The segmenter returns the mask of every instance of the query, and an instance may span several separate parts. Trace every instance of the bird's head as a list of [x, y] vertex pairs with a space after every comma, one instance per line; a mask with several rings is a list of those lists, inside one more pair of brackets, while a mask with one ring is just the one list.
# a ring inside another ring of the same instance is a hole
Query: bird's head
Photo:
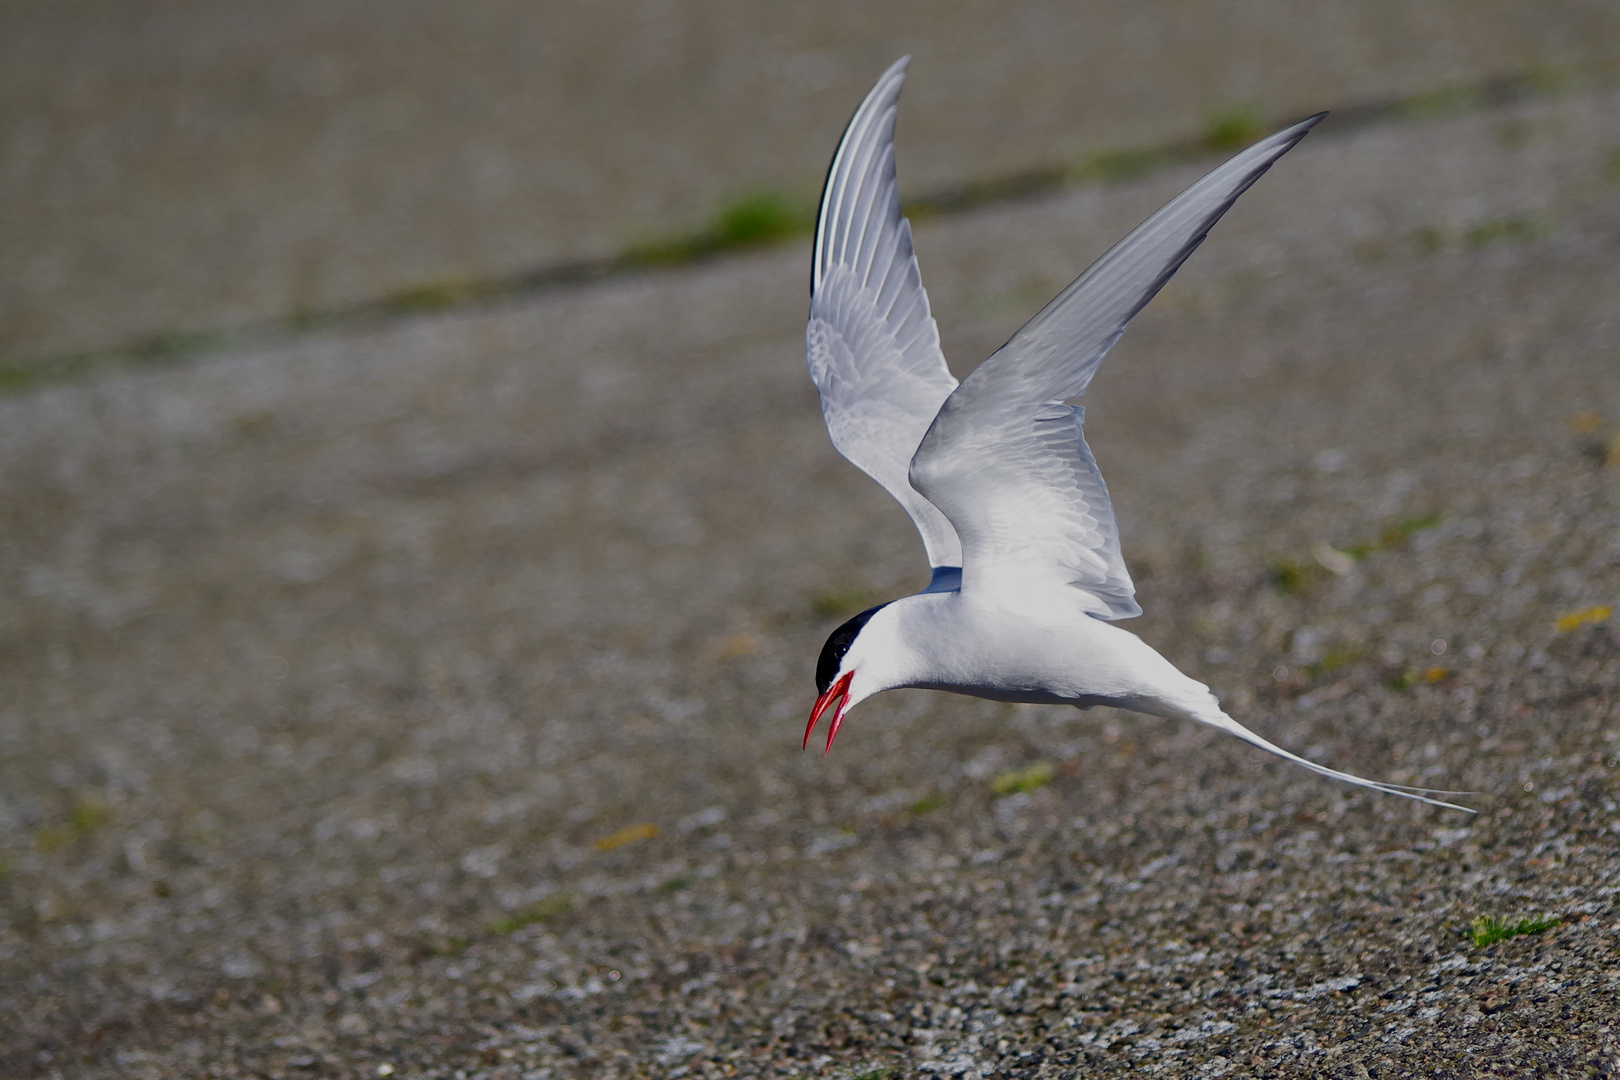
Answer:
[[817, 664], [816, 681], [819, 695], [805, 732], [804, 746], [808, 746], [810, 737], [823, 714], [837, 702], [825, 749], [829, 753], [849, 707], [883, 687], [879, 685], [862, 685], [872, 680], [863, 678], [857, 683], [857, 670], [865, 674], [864, 663], [878, 659], [872, 653], [876, 634], [863, 634], [873, 617], [887, 605], [879, 605], [853, 617], [833, 631], [822, 648]]

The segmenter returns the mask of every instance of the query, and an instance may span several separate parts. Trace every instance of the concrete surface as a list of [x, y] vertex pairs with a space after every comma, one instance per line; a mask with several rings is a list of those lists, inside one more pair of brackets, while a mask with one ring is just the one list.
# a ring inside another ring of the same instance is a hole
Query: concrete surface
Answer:
[[1222, 110], [1248, 105], [1279, 119], [1355, 103], [1431, 93], [1503, 75], [1613, 69], [1620, 56], [1620, 8], [1607, 0], [1309, 3], [1039, 2], [751, 4], [728, 0], [591, 4], [345, 0], [89, 0], [69, 5], [30, 0], [0, 9], [0, 362], [42, 357], [284, 320], [417, 289], [437, 290], [618, 252], [629, 244], [698, 227], [732, 199], [761, 190], [809, 204], [842, 124], [877, 74], [904, 51], [917, 55], [902, 124], [901, 162], [907, 191], [930, 192], [1199, 134]]
[[[483, 308], [311, 336], [180, 368], [41, 390], [0, 401], [0, 987], [0, 1073], [10, 1076], [850, 1077], [903, 1076], [1586, 1076], [1615, 1074], [1620, 629], [1593, 609], [1620, 601], [1620, 466], [1604, 463], [1620, 430], [1620, 93], [1592, 90], [1446, 120], [1315, 134], [1254, 189], [1116, 350], [1089, 395], [1091, 441], [1111, 482], [1147, 615], [1131, 627], [1222, 694], [1233, 714], [1294, 750], [1374, 778], [1469, 790], [1474, 818], [1335, 785], [1210, 731], [1118, 713], [1007, 706], [915, 691], [882, 696], [857, 710], [830, 759], [797, 751], [817, 647], [845, 612], [922, 583], [921, 547], [900, 510], [829, 448], [802, 364], [806, 253], [796, 246]], [[926, 222], [917, 241], [951, 361], [963, 373], [1104, 246], [1197, 173], [1191, 168]], [[1560, 918], [1555, 928], [1476, 949], [1466, 931], [1476, 916]], [[1311, 566], [1316, 544], [1370, 549], [1343, 577]]]

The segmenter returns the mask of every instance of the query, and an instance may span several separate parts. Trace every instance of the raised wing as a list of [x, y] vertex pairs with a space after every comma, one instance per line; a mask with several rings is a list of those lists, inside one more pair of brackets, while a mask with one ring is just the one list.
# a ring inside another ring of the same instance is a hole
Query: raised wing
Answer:
[[852, 119], [831, 164], [820, 207], [812, 272], [812, 300], [806, 338], [809, 371], [818, 389], [828, 430], [838, 451], [882, 485], [908, 512], [922, 535], [937, 582], [961, 564], [961, 547], [949, 520], [909, 483], [908, 467], [926, 430], [958, 383], [947, 368], [913, 251], [909, 224], [901, 215], [892, 142], [897, 102], [909, 57], [894, 64], [876, 84]]
[[1146, 220], [1076, 279], [965, 380], [944, 405], [921, 443], [908, 474], [913, 486], [946, 514], [965, 549], [963, 588], [1041, 589], [1062, 583], [1079, 586], [1092, 596], [1091, 613], [1108, 620], [1141, 614], [1119, 548], [1117, 528], [1102, 477], [1081, 433], [1082, 412], [1063, 403], [1083, 394], [1104, 356], [1134, 317], [1166, 283], [1238, 197], [1322, 118], [1321, 114], [1263, 140], [1211, 172]]

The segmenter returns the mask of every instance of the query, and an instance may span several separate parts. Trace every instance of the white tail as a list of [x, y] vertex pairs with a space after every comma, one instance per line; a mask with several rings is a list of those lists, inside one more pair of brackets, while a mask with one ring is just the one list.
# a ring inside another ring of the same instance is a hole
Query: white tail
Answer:
[[1388, 794], [1401, 796], [1432, 805], [1469, 813], [1477, 813], [1474, 809], [1429, 797], [1433, 795], [1463, 795], [1469, 792], [1445, 791], [1393, 784], [1370, 780], [1321, 765], [1281, 748], [1248, 729], [1224, 713], [1210, 694], [1209, 705], [1196, 711], [1177, 709], [1181, 716], [1225, 730], [1251, 744], [1321, 775]]

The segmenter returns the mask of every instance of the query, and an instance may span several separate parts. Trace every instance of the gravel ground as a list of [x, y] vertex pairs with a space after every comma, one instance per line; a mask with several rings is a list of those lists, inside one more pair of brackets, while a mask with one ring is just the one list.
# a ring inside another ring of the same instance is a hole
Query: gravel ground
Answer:
[[[440, 316], [332, 332], [200, 364], [0, 399], [0, 996], [4, 1076], [842, 1077], [917, 1076], [1593, 1076], [1620, 1072], [1616, 964], [1620, 626], [1600, 609], [1620, 603], [1620, 93], [1592, 90], [1459, 118], [1314, 135], [1253, 190], [1115, 352], [1089, 395], [1091, 440], [1111, 481], [1146, 616], [1131, 627], [1221, 694], [1234, 716], [1287, 747], [1365, 776], [1470, 791], [1471, 817], [1330, 783], [1214, 732], [1123, 713], [1012, 706], [908, 690], [862, 705], [830, 758], [798, 752], [816, 648], [844, 613], [923, 582], [922, 549], [903, 514], [829, 448], [801, 360], [807, 258], [800, 246]], [[948, 353], [963, 372], [1106, 244], [1194, 175], [1186, 170], [923, 222], [917, 241]], [[1467, 929], [1477, 916], [1557, 918], [1555, 927], [1477, 948]]]

